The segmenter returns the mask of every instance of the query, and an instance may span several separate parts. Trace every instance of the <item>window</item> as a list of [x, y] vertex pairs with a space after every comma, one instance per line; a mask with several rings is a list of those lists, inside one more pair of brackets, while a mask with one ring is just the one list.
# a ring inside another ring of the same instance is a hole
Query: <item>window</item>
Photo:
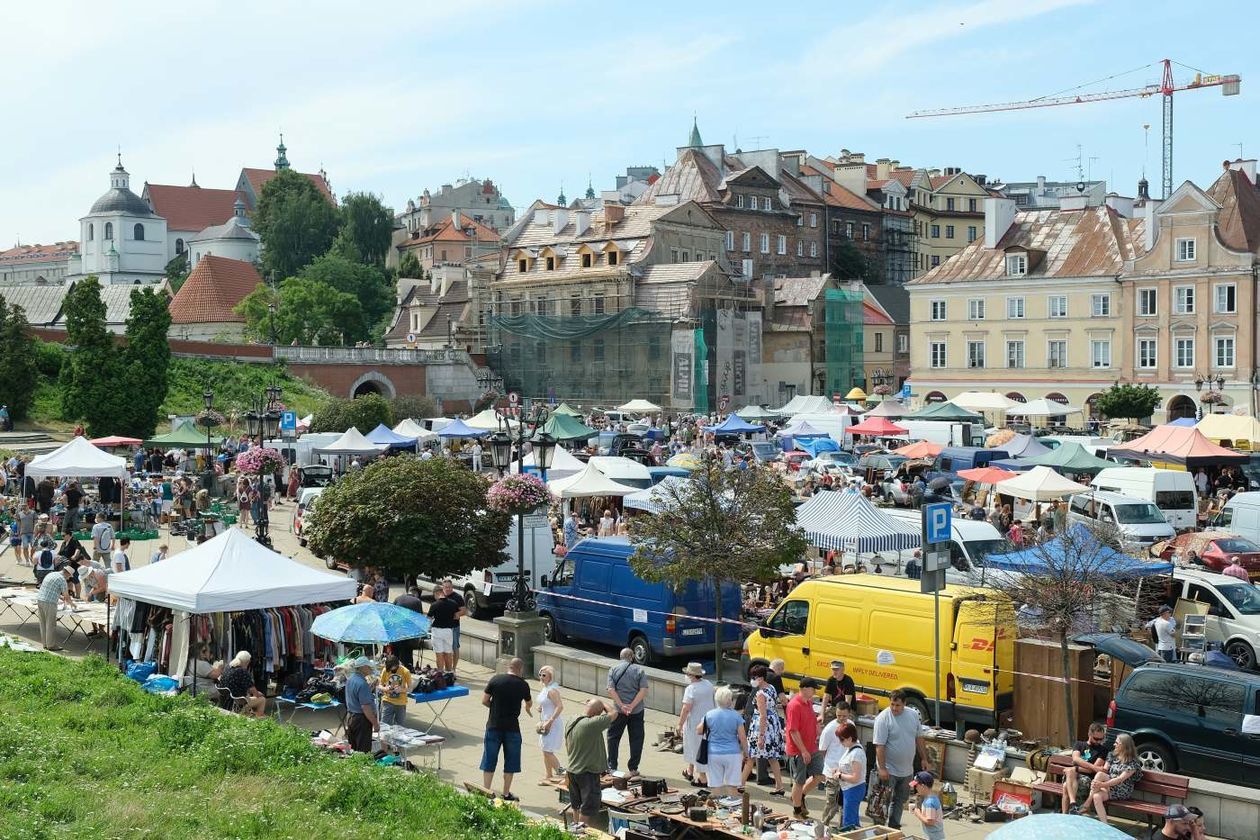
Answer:
[[735, 204], [737, 208], [743, 208], [745, 205], [745, 198], [743, 194], [736, 194], [735, 199]]
[[849, 239], [853, 239], [854, 235], [854, 222], [845, 222], [845, 236]]
[[933, 368], [942, 368], [946, 367], [946, 344], [942, 341], [935, 341], [930, 343], [930, 366]]
[[746, 253], [751, 251], [751, 234], [745, 231], [741, 236], [742, 251]]
[[1091, 359], [1092, 367], [1097, 368], [1109, 368], [1111, 365], [1111, 344], [1110, 339], [1096, 339], [1090, 341], [1091, 349]]
[[1155, 316], [1157, 313], [1157, 290], [1153, 288], [1144, 288], [1138, 290], [1138, 314], [1141, 316]]
[[817, 214], [812, 212], [811, 212], [809, 217], [810, 219], [810, 228], [817, 228]]
[[1025, 255], [1019, 254], [1006, 256], [1005, 262], [1006, 272], [1007, 276], [1024, 276], [1027, 272], [1027, 260]]
[[1232, 314], [1237, 311], [1236, 304], [1236, 286], [1232, 283], [1227, 284], [1219, 284], [1214, 287], [1214, 312], [1221, 314]]
[[870, 241], [870, 223], [862, 223], [862, 241]]
[[604, 339], [595, 339], [593, 342], [593, 360], [599, 362], [603, 362], [605, 358], [605, 344]]
[[1138, 339], [1138, 367], [1144, 369], [1154, 369], [1157, 365], [1157, 340], [1149, 338]]
[[985, 299], [970, 299], [968, 302], [968, 320], [983, 320], [985, 317]]
[[762, 197], [762, 210], [768, 211], [773, 209], [772, 204], [772, 199], [769, 197]]
[[1193, 314], [1195, 311], [1195, 288], [1192, 286], [1182, 286], [1174, 288], [1174, 314]]
[[977, 238], [977, 226], [972, 225], [967, 227], [967, 242], [974, 242]]
[[937, 321], [942, 321], [946, 320], [946, 302], [943, 300], [932, 300], [930, 303], [930, 320]]
[[580, 295], [575, 292], [570, 298], [570, 316], [580, 316], [582, 313], [582, 303]]
[[175, 244], [176, 254], [179, 255], [183, 254], [185, 250], [185, 244], [183, 238], [177, 238]]
[[1023, 297], [1007, 297], [1007, 319], [1021, 319], [1025, 317], [1025, 301]]
[[905, 333], [897, 334], [897, 353], [902, 354], [908, 353], [908, 342], [909, 336]]
[[1092, 295], [1092, 313], [1093, 317], [1109, 317], [1111, 313], [1110, 302], [1110, 293], [1099, 293]]
[[733, 251], [735, 247], [734, 231], [727, 231], [725, 234], [725, 246], [728, 251]]
[[955, 239], [955, 225], [945, 225], [945, 239]]
[[607, 252], [607, 264], [610, 266], [614, 266], [619, 264], [620, 253], [614, 249]]
[[770, 239], [768, 233], [763, 233], [759, 235], [759, 242], [760, 252], [764, 254], [770, 254]]
[[135, 223], [133, 230], [133, 239], [137, 241], [144, 241], [145, 237], [144, 225], [140, 223]]
[[1232, 369], [1235, 364], [1235, 340], [1233, 336], [1219, 336], [1214, 338], [1214, 345], [1215, 367], [1220, 368]]
[[968, 212], [977, 212], [978, 208], [977, 199], [971, 197], [968, 201]]
[[796, 249], [798, 258], [804, 256], [804, 240], [798, 240]]
[[834, 218], [831, 222], [831, 235], [839, 236], [841, 228], [839, 220], [834, 220]]
[[787, 253], [787, 239], [785, 235], [778, 235], [776, 245], [777, 254], [784, 255]]
[[1193, 238], [1179, 238], [1175, 240], [1175, 260], [1179, 262], [1192, 262], [1196, 260], [1197, 240]]
[[1022, 340], [1008, 340], [1006, 343], [1007, 368], [1023, 368], [1025, 365], [1025, 342]]
[[1179, 368], [1193, 368], [1195, 363], [1195, 340], [1192, 338], [1178, 338], [1174, 340], [1175, 356], [1175, 365]]
[[876, 332], [874, 336], [874, 348], [875, 352], [883, 352], [883, 332]]
[[951, 197], [946, 197], [946, 209], [949, 211], [955, 211], [955, 198]]
[[1067, 365], [1067, 341], [1055, 339], [1047, 341], [1047, 366], [1050, 368], [1065, 368]]
[[603, 295], [596, 295], [593, 299], [593, 310], [594, 314], [600, 315], [605, 313], [605, 299]]
[[818, 254], [817, 253], [817, 242], [811, 242], [809, 250], [811, 258], [816, 258]]
[[592, 262], [593, 256], [591, 253], [587, 252], [581, 255], [581, 264], [583, 268], [588, 268], [592, 267]]
[[690, 260], [690, 255], [688, 251], [684, 250], [681, 253], [681, 262], [686, 262]]
[[940, 224], [933, 224], [930, 226], [931, 234], [931, 238], [940, 238]]
[[807, 629], [809, 610], [809, 602], [800, 600], [793, 600], [785, 603], [768, 621], [768, 626], [772, 629], [786, 635], [804, 635]]
[[1047, 314], [1049, 318], [1067, 318], [1067, 297], [1063, 295], [1052, 295], [1047, 297]]
[[528, 261], [526, 258], [518, 259], [518, 273], [526, 273], [528, 270]]
[[940, 265], [940, 255], [932, 255], [930, 258], [930, 266], [934, 268]]
[[113, 240], [113, 226], [112, 222], [107, 222], [104, 226], [103, 238], [106, 240]]
[[967, 364], [968, 368], [985, 368], [985, 343], [982, 341], [967, 341]]

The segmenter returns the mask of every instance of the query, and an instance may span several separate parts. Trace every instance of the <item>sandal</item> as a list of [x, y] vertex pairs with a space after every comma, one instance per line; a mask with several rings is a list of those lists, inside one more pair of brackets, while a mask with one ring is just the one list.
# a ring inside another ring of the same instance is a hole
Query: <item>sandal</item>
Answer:
[[769, 795], [772, 796], [782, 797], [785, 796], [785, 790], [780, 788], [781, 789], [775, 789], [771, 791]]
[[694, 775], [690, 770], [684, 769], [681, 773], [682, 778], [695, 785], [695, 780]]

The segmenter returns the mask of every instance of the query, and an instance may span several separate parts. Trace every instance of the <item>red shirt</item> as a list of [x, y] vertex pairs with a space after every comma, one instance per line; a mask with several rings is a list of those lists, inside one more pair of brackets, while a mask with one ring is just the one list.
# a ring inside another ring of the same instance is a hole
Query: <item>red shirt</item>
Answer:
[[798, 693], [787, 703], [786, 718], [786, 747], [788, 755], [801, 755], [792, 735], [793, 731], [799, 733], [808, 750], [812, 753], [816, 751], [819, 738], [817, 717], [812, 702], [806, 700], [802, 694]]

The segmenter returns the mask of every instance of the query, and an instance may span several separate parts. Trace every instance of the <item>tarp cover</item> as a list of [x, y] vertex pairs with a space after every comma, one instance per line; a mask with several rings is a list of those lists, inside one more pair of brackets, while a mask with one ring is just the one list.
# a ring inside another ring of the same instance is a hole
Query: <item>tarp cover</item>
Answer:
[[853, 491], [846, 490], [842, 492], [820, 492], [809, 499], [796, 510], [797, 525], [813, 545], [825, 549], [845, 550], [861, 553], [913, 549], [921, 544], [921, 536], [918, 528], [882, 512], [863, 496]]
[[54, 451], [34, 458], [26, 467], [25, 475], [30, 478], [40, 479], [46, 476], [70, 478], [88, 478], [113, 477], [124, 481], [127, 477], [126, 459], [106, 453], [94, 446], [85, 437], [77, 436]]
[[1073, 566], [1083, 573], [1104, 574], [1113, 577], [1138, 577], [1172, 573], [1172, 562], [1142, 560], [1101, 544], [1085, 525], [1079, 523], [1070, 527], [1067, 534], [1032, 548], [1004, 554], [990, 554], [985, 556], [985, 565], [992, 568], [1025, 573], [1061, 573]]
[[817, 457], [820, 452], [839, 451], [840, 447], [838, 442], [829, 437], [819, 437], [817, 438], [794, 438], [795, 447], [800, 450], [809, 453], [811, 457]]
[[1145, 435], [1109, 450], [1110, 456], [1161, 463], [1170, 463], [1193, 467], [1241, 463], [1247, 461], [1250, 456], [1220, 446], [1208, 440], [1198, 428], [1188, 428], [1160, 424]]
[[352, 599], [359, 588], [354, 580], [296, 562], [259, 544], [240, 529], [230, 529], [200, 545], [175, 555], [163, 562], [111, 575], [109, 583], [111, 595], [196, 614], [257, 609]]

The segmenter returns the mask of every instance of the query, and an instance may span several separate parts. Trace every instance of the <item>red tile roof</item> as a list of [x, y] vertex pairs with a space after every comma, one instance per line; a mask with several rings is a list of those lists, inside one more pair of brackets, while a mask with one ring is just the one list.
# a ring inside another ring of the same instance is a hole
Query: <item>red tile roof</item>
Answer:
[[144, 193], [155, 213], [167, 221], [168, 231], [200, 231], [210, 226], [223, 224], [234, 215], [234, 203], [238, 194], [235, 190], [211, 189], [194, 186], [184, 186], [153, 184], [146, 184]]
[[[255, 195], [261, 197], [264, 185], [270, 180], [275, 177], [278, 172], [274, 169], [259, 169], [245, 167], [242, 171], [249, 183]], [[300, 173], [312, 181], [319, 190], [331, 202], [335, 205], [336, 201], [327, 182], [322, 175], [315, 173]]]
[[[461, 226], [458, 228], [453, 225], [451, 217], [447, 217], [440, 222], [425, 229], [417, 239], [407, 241], [402, 247], [407, 248], [434, 242], [466, 242], [470, 241], [496, 243], [500, 242], [500, 235], [492, 229], [470, 217], [460, 213]], [[472, 237], [464, 232], [471, 228], [473, 232]]]
[[894, 322], [878, 308], [871, 303], [863, 300], [863, 325], [893, 326]]
[[251, 263], [222, 257], [206, 256], [201, 258], [169, 305], [172, 323], [185, 324], [243, 322], [245, 318], [233, 312], [233, 308], [261, 283], [262, 279]]
[[1224, 244], [1233, 250], [1255, 252], [1260, 250], [1260, 193], [1244, 172], [1232, 169], [1222, 172], [1218, 180], [1205, 192], [1222, 206], [1218, 224], [1219, 237]]
[[53, 243], [48, 245], [35, 244], [31, 245], [20, 245], [10, 249], [0, 251], [0, 263], [19, 263], [52, 262], [63, 261], [73, 254], [78, 252], [78, 241], [66, 241]]

